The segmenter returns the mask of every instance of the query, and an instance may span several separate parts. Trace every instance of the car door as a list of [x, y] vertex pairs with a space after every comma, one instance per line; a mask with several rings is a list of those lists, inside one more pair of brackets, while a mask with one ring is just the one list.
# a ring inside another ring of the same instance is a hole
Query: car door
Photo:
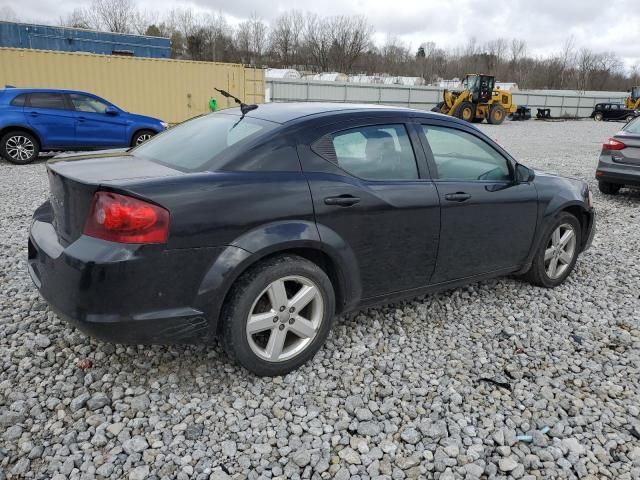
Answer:
[[302, 164], [310, 186], [319, 233], [325, 243], [343, 243], [353, 252], [359, 271], [363, 298], [371, 298], [423, 286], [428, 284], [435, 265], [440, 225], [439, 199], [435, 186], [425, 173], [426, 167], [423, 150], [414, 148], [420, 142], [414, 132], [411, 136], [402, 119], [373, 120], [360, 124], [353, 122], [328, 126], [322, 125], [312, 129], [309, 142], [299, 147]]
[[432, 281], [439, 283], [512, 268], [523, 264], [531, 248], [536, 226], [537, 212], [537, 191], [532, 183], [517, 183], [513, 181], [513, 162], [484, 139], [474, 128], [434, 122], [420, 122], [419, 131], [426, 149], [432, 175], [440, 197], [441, 205], [441, 232], [437, 262]]
[[24, 109], [24, 113], [29, 124], [35, 131], [40, 139], [43, 147], [59, 148], [72, 147], [75, 143], [75, 120], [72, 111], [67, 103], [63, 94], [55, 92], [34, 92], [29, 94]]
[[614, 118], [613, 105], [609, 104], [605, 104], [604, 106], [603, 113], [603, 118], [606, 120], [610, 120]]
[[[70, 92], [69, 97], [74, 109], [77, 143], [84, 147], [122, 147], [129, 146], [126, 136], [126, 120], [119, 110], [103, 100], [91, 95]], [[108, 112], [108, 107], [112, 107]]]

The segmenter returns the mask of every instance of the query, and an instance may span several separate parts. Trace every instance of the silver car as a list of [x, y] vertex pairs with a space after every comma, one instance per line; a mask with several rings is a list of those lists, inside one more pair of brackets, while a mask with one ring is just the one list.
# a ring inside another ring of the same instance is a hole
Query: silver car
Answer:
[[602, 193], [616, 195], [623, 186], [633, 186], [640, 187], [640, 118], [636, 118], [627, 124], [603, 145], [596, 172], [596, 178], [599, 183], [599, 189]]

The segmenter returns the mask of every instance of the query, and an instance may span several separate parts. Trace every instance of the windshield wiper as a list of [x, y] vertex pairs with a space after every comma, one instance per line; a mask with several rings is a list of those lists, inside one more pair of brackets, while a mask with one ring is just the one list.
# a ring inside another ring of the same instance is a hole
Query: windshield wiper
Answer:
[[214, 87], [215, 90], [225, 97], [233, 99], [237, 104], [239, 104], [242, 115], [241, 119], [249, 112], [258, 108], [258, 104], [246, 104], [238, 98], [228, 92], [224, 90], [218, 89]]

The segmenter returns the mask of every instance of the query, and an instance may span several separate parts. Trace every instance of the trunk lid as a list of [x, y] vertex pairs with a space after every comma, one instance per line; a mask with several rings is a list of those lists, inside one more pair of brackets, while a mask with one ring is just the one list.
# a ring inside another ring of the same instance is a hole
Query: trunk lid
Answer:
[[102, 186], [125, 193], [127, 184], [137, 181], [169, 176], [184, 175], [182, 172], [139, 158], [122, 151], [94, 155], [75, 155], [58, 157], [48, 162], [47, 167], [50, 191], [50, 201], [53, 212], [53, 224], [61, 244], [66, 246], [73, 242], [82, 234], [94, 193]]
[[612, 160], [617, 163], [640, 166], [640, 134], [627, 132], [623, 130], [615, 135], [613, 138], [622, 142], [627, 146], [624, 149], [611, 151]]

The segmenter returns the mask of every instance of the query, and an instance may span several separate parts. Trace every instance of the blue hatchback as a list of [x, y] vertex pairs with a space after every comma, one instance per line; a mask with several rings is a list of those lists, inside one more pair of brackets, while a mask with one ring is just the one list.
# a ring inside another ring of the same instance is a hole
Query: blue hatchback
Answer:
[[17, 164], [26, 164], [36, 159], [40, 151], [83, 150], [92, 150], [135, 146], [167, 128], [167, 123], [155, 118], [126, 112], [111, 103], [93, 94], [72, 90], [4, 88], [0, 90], [0, 154], [10, 162]]

